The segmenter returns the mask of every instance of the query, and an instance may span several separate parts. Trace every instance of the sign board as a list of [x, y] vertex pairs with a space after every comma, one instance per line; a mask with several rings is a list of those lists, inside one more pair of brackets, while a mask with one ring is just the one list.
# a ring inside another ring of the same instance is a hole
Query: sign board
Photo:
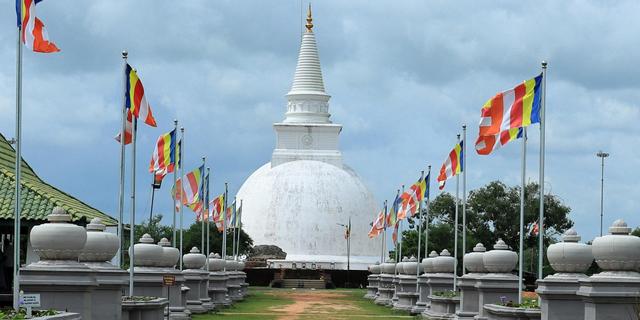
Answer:
[[23, 294], [22, 297], [22, 306], [27, 307], [40, 307], [40, 294]]
[[176, 281], [175, 280], [175, 275], [163, 275], [163, 285], [166, 286], [174, 286]]

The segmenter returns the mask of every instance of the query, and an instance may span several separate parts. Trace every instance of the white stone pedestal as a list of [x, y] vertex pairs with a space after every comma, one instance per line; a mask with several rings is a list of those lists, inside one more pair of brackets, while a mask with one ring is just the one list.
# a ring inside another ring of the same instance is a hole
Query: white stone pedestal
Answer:
[[479, 293], [477, 287], [478, 278], [483, 276], [483, 274], [477, 273], [468, 273], [459, 278], [457, 284], [460, 294], [460, 305], [459, 309], [456, 313], [456, 319], [473, 319], [478, 314], [481, 307], [479, 304]]
[[478, 315], [474, 319], [487, 319], [487, 311], [481, 307], [487, 304], [500, 304], [504, 298], [508, 301], [518, 301], [518, 277], [509, 273], [490, 273], [478, 278], [476, 286], [478, 290], [478, 304], [480, 308]]
[[558, 273], [546, 277], [545, 279], [537, 281], [537, 287], [536, 291], [541, 299], [542, 320], [584, 320], [584, 303], [581, 296], [576, 295], [580, 285], [578, 280], [589, 278], [583, 274]]
[[397, 292], [398, 301], [393, 305], [393, 309], [406, 311], [410, 311], [415, 305], [417, 301], [419, 295], [417, 291], [417, 277], [413, 275], [398, 275], [398, 287], [401, 288]]
[[[26, 294], [30, 294], [35, 293], [40, 294], [41, 305], [40, 309], [44, 310], [48, 309], [65, 310], [80, 314], [83, 319], [92, 319], [93, 311], [93, 304], [92, 297], [93, 293], [98, 287], [98, 283], [96, 279], [96, 273], [86, 266], [75, 261], [59, 260], [42, 260], [20, 269], [20, 288]], [[114, 308], [121, 308], [120, 304], [111, 306]]]
[[215, 309], [219, 309], [225, 307], [231, 306], [231, 301], [228, 296], [227, 282], [228, 278], [225, 272], [221, 271], [215, 271], [209, 273], [209, 286], [208, 288], [209, 296], [212, 300]]
[[429, 274], [423, 273], [417, 278], [418, 288], [418, 298], [415, 305], [410, 312], [412, 314], [419, 314], [423, 312], [427, 307], [427, 298], [429, 294], [428, 279]]
[[228, 291], [228, 295], [230, 299], [234, 302], [243, 300], [242, 289], [242, 282], [243, 284], [242, 275], [237, 271], [226, 271], [228, 279], [226, 284]]
[[207, 284], [203, 282], [202, 272], [209, 274], [205, 271], [193, 269], [182, 270], [185, 280], [185, 284], [189, 289], [186, 294], [186, 308], [193, 313], [204, 313], [208, 311], [208, 309], [204, 307], [203, 302], [200, 295], [201, 291], [200, 288], [207, 285]]
[[83, 264], [90, 268], [95, 272], [95, 276], [98, 286], [92, 292], [92, 319], [120, 319], [122, 316], [122, 295], [124, 288], [128, 287], [129, 274], [115, 266], [105, 262], [84, 262]]
[[588, 278], [579, 280], [580, 287], [576, 294], [584, 300], [584, 320], [623, 319], [638, 319], [638, 313], [640, 297], [640, 273], [629, 271], [606, 271]]
[[380, 279], [378, 291], [378, 297], [374, 300], [376, 304], [381, 305], [389, 305], [393, 296], [395, 289], [393, 284], [394, 274], [381, 274]]
[[367, 278], [368, 285], [367, 286], [367, 292], [364, 297], [364, 298], [369, 299], [375, 299], [377, 295], [378, 285], [379, 280], [380, 276], [379, 274], [370, 274]]
[[[184, 320], [190, 319], [190, 312], [186, 312], [186, 301], [183, 301], [182, 286], [186, 280], [181, 271], [174, 269], [166, 269], [150, 267], [135, 267], [134, 280], [134, 296], [148, 296], [169, 298], [169, 320]], [[174, 275], [176, 282], [174, 286], [167, 287], [163, 286], [163, 275]]]

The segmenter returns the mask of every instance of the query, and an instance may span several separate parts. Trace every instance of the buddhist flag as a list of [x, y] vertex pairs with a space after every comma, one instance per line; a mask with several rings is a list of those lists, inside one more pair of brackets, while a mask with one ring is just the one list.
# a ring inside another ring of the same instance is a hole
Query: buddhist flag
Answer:
[[[200, 193], [202, 177], [204, 176], [204, 164], [196, 169], [188, 173], [183, 177], [177, 179], [175, 188], [174, 189], [174, 199], [182, 199], [182, 204], [189, 206], [196, 203], [200, 200]], [[183, 180], [187, 182], [182, 183]]]
[[126, 87], [125, 97], [126, 105], [131, 111], [132, 114], [138, 119], [140, 119], [150, 126], [155, 127], [157, 126], [150, 107], [146, 100], [144, 92], [144, 88], [135, 70], [127, 63], [125, 71]]
[[401, 195], [401, 209], [398, 215], [398, 220], [406, 218], [408, 212], [412, 217], [417, 213], [418, 209], [418, 205], [420, 201], [422, 201], [426, 187], [426, 183], [424, 179], [421, 178], [415, 183], [406, 191]]
[[459, 174], [464, 170], [463, 158], [463, 145], [464, 141], [460, 141], [452, 150], [440, 169], [440, 173], [437, 179], [439, 183], [439, 188], [440, 190], [444, 189], [445, 181]]
[[370, 230], [368, 234], [369, 238], [373, 238], [379, 235], [384, 230], [385, 226], [385, 214], [383, 209], [378, 215], [374, 221]]
[[398, 235], [399, 223], [396, 223], [394, 227], [394, 230], [392, 234], [392, 239], [394, 246], [396, 246], [398, 241]]
[[[124, 133], [125, 137], [124, 144], [126, 145], [131, 143], [132, 141], [132, 132], [133, 130], [132, 115], [129, 108], [126, 109], [127, 117], [125, 121], [125, 131]], [[119, 133], [115, 136], [115, 140], [120, 143], [121, 142], [120, 137], [121, 137], [121, 133]]]
[[351, 220], [349, 216], [349, 220], [348, 225], [345, 230], [345, 239], [349, 239], [351, 235]]
[[158, 175], [163, 176], [174, 171], [177, 156], [176, 139], [176, 131], [175, 129], [170, 132], [163, 134], [158, 137], [154, 151], [150, 162], [149, 171]]
[[519, 130], [532, 124], [540, 122], [541, 101], [542, 73], [536, 77], [525, 81], [512, 89], [499, 93], [485, 103], [481, 110], [481, 119], [479, 125], [479, 137], [476, 143], [476, 149], [479, 154], [489, 154], [497, 145], [501, 146], [517, 138]]
[[209, 206], [210, 215], [215, 223], [219, 231], [223, 231], [223, 228], [222, 213], [224, 209], [224, 194], [222, 194], [210, 201]]
[[387, 216], [386, 223], [386, 227], [390, 227], [395, 225], [398, 220], [398, 216], [397, 216], [399, 208], [399, 206], [401, 202], [399, 195], [397, 195], [394, 201], [391, 206], [389, 213]]
[[477, 140], [475, 145], [476, 151], [479, 155], [489, 155], [495, 150], [500, 148], [509, 142], [524, 137], [524, 129], [521, 127], [502, 131], [499, 135], [483, 136], [479, 136]]
[[54, 43], [50, 41], [44, 25], [42, 21], [36, 17], [36, 4], [43, 0], [16, 0], [17, 25], [21, 33], [20, 35], [21, 41], [25, 46], [35, 52], [46, 53], [53, 53], [61, 51]]

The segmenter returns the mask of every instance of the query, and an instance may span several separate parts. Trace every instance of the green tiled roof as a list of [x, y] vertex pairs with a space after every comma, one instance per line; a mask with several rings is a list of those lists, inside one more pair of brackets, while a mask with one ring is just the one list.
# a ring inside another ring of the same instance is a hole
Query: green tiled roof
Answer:
[[[104, 224], [110, 226], [117, 226], [117, 220], [41, 180], [29, 165], [22, 158], [21, 195], [21, 220], [46, 220], [46, 216], [51, 213], [52, 209], [57, 206], [63, 207], [72, 217], [72, 221], [84, 220], [86, 223], [95, 217], [101, 218]], [[1, 133], [0, 135], [0, 219], [13, 219], [15, 207], [15, 150]]]

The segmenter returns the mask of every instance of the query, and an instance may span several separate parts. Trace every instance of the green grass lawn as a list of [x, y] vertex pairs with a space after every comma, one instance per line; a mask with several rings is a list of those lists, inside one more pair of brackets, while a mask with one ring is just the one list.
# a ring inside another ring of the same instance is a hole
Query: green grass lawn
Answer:
[[304, 290], [278, 289], [259, 287], [252, 287], [244, 301], [235, 304], [229, 308], [223, 309], [216, 314], [198, 315], [193, 316], [193, 320], [202, 320], [223, 318], [243, 320], [248, 319], [277, 319], [281, 318], [292, 319], [342, 319], [373, 318], [377, 319], [398, 318], [412, 319], [407, 313], [393, 310], [389, 308], [376, 305], [370, 300], [362, 298], [367, 291], [363, 289]]

